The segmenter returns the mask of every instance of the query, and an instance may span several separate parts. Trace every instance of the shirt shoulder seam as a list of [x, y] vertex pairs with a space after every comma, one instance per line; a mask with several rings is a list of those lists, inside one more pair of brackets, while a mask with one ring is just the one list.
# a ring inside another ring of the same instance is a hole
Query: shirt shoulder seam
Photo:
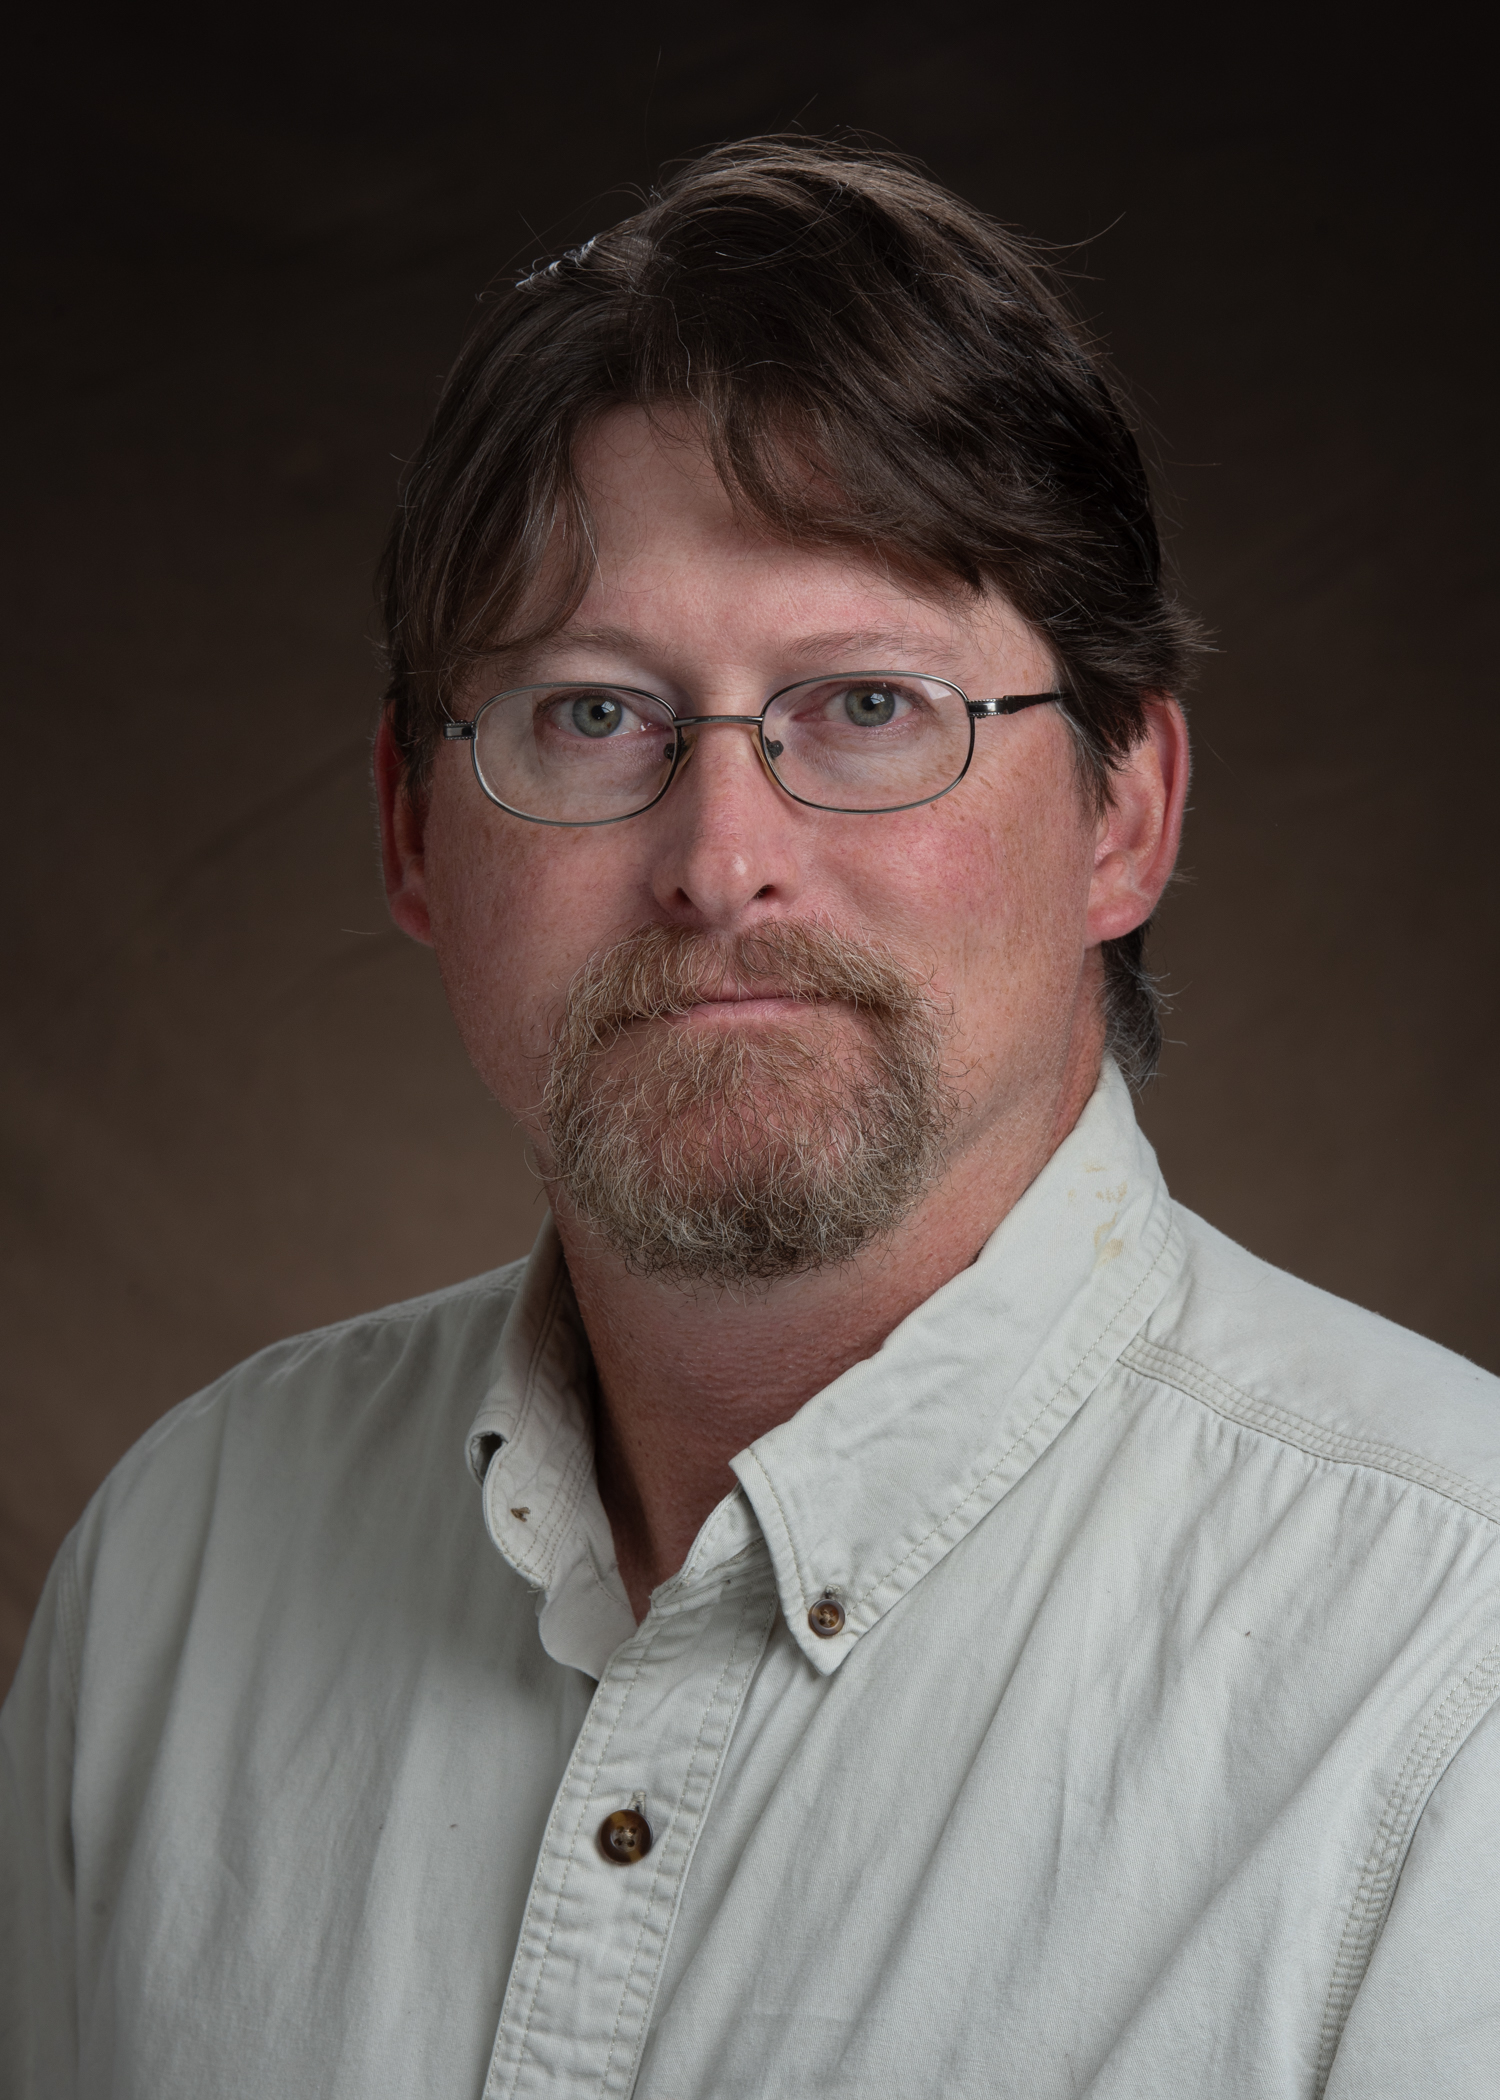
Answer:
[[1495, 1524], [1500, 1524], [1500, 1499], [1474, 1481], [1403, 1447], [1356, 1436], [1315, 1422], [1238, 1389], [1205, 1364], [1138, 1335], [1121, 1353], [1121, 1362], [1196, 1399], [1224, 1417], [1314, 1456], [1336, 1463], [1368, 1467], [1425, 1488]]
[[1394, 1897], [1396, 1885], [1418, 1821], [1444, 1771], [1500, 1695], [1500, 1646], [1486, 1652], [1428, 1713], [1411, 1742], [1386, 1803], [1354, 1887], [1329, 1982], [1320, 2039], [1315, 2094], [1324, 2094], [1347, 2018], [1362, 1983]]

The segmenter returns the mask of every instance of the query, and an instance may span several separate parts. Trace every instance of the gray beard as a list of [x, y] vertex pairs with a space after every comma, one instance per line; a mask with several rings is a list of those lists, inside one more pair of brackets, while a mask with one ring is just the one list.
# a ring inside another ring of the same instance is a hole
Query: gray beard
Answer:
[[[811, 924], [787, 922], [729, 940], [672, 929], [645, 928], [587, 963], [573, 982], [551, 1054], [543, 1101], [555, 1181], [570, 1205], [638, 1275], [719, 1285], [761, 1284], [849, 1259], [895, 1227], [936, 1179], [956, 1104], [943, 1075], [943, 1043], [938, 1014], [924, 989], [883, 949]], [[863, 1024], [852, 1043], [847, 1027], [831, 1040], [825, 1005], [808, 1004], [808, 1027], [689, 1033], [656, 1027], [648, 1044], [628, 1041], [631, 1028], [685, 1012], [727, 975], [743, 986], [851, 1008]]]

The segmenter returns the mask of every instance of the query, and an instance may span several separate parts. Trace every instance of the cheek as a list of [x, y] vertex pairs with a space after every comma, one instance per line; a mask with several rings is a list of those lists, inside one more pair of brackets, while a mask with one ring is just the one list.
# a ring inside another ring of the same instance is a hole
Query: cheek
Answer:
[[590, 952], [636, 923], [622, 906], [626, 890], [605, 866], [592, 834], [529, 826], [496, 812], [435, 798], [426, 840], [427, 880], [435, 951], [450, 1005], [469, 1056], [493, 1094], [518, 1115], [535, 1103], [538, 1060], [543, 1056], [568, 983]]
[[965, 802], [936, 803], [899, 821], [884, 858], [882, 884], [893, 943], [932, 972], [933, 991], [952, 1008], [955, 1053], [976, 1077], [993, 1063], [1018, 1067], [1030, 1063], [1027, 1047], [1049, 1060], [1073, 1026], [1085, 961], [1094, 828], [1064, 763], [1064, 769], [1050, 767], [1026, 786], [975, 781], [976, 795]]
[[882, 861], [892, 923], [926, 944], [945, 975], [1001, 974], [1060, 964], [1065, 975], [1076, 972], [1084, 941], [1092, 868], [1093, 831], [1070, 797], [1010, 794], [979, 804], [937, 803], [900, 821]]

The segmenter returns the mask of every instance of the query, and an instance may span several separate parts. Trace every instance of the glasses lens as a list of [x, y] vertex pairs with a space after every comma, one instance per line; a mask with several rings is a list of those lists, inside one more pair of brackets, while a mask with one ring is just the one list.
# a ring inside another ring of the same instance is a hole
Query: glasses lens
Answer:
[[610, 686], [567, 685], [524, 688], [502, 694], [487, 704], [476, 717], [474, 755], [480, 778], [491, 797], [515, 814], [564, 825], [606, 822], [642, 810], [661, 793], [671, 772], [677, 737], [669, 709], [649, 696]]
[[791, 794], [817, 806], [852, 812], [878, 812], [917, 804], [943, 793], [963, 775], [972, 746], [972, 725], [960, 690], [940, 680], [909, 675], [861, 673], [824, 677], [797, 685], [778, 695], [765, 720], [766, 750], [778, 778]]

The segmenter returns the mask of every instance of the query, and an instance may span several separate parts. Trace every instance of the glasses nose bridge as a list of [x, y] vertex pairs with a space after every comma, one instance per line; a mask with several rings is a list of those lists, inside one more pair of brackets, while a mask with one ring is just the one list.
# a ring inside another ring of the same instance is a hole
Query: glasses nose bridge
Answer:
[[764, 719], [764, 710], [756, 714], [715, 714], [684, 717], [674, 715], [674, 726], [678, 732], [697, 731], [705, 727], [722, 726], [744, 727], [759, 731]]
[[715, 714], [686, 717], [674, 717], [674, 726], [681, 748], [672, 772], [674, 779], [683, 771], [690, 760], [696, 743], [696, 735], [700, 730], [719, 726], [741, 728], [753, 733], [753, 750], [762, 770], [774, 786], [786, 793], [769, 762], [763, 734], [765, 709], [756, 714]]

